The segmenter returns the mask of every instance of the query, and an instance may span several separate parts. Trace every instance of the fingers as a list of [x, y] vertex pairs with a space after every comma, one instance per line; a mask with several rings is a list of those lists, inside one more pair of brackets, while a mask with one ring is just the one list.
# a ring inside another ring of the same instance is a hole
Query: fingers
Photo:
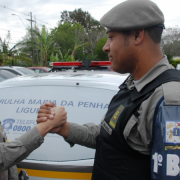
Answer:
[[40, 108], [38, 112], [38, 114], [48, 114], [46, 115], [50, 114], [48, 115], [53, 114], [54, 116], [55, 112], [53, 108], [49, 109], [44, 109]]
[[54, 107], [51, 109], [52, 111], [64, 114], [68, 114], [67, 113], [64, 107], [65, 106], [57, 106], [59, 107]]
[[53, 103], [53, 102], [52, 102], [45, 103], [45, 106], [52, 108], [57, 106]]
[[[52, 102], [48, 102], [50, 103], [45, 103], [45, 104], [40, 106], [40, 108], [38, 112], [37, 118], [36, 122], [37, 120], [37, 124], [44, 122], [45, 122], [49, 119], [51, 120], [53, 119], [55, 115], [55, 111], [52, 109], [56, 107], [56, 105]], [[56, 131], [58, 130], [53, 130]]]
[[53, 115], [55, 115], [55, 111], [53, 109], [49, 110], [43, 109], [39, 109], [38, 113], [38, 117], [44, 117], [42, 116], [49, 117], [51, 115], [55, 116]]
[[[54, 103], [50, 102], [51, 103], [46, 103], [45, 105], [41, 105], [41, 106], [38, 112], [37, 119], [37, 124], [47, 121], [50, 122], [52, 120], [51, 124], [52, 128], [59, 127], [66, 123], [67, 121], [67, 112], [66, 112], [64, 107], [62, 106], [56, 107]], [[58, 130], [54, 130], [54, 132], [56, 131]]]
[[37, 123], [37, 124], [43, 122], [47, 121], [47, 119], [53, 119], [55, 115], [55, 111], [52, 109], [53, 108], [45, 105], [41, 105], [39, 111], [38, 110], [37, 121], [36, 119]]
[[67, 120], [67, 113], [64, 107], [62, 106], [57, 107], [52, 109], [55, 111], [55, 115], [57, 112], [57, 116], [58, 115], [60, 120]]
[[49, 114], [39, 113], [38, 112], [37, 119], [40, 118], [44, 120], [51, 119], [53, 119], [55, 115], [55, 113], [53, 114]]
[[55, 112], [55, 116], [52, 123], [53, 123], [54, 127], [58, 127], [64, 125], [62, 124], [66, 123], [67, 119], [67, 112], [66, 112], [64, 107], [61, 106], [57, 107], [53, 108], [53, 109]]
[[41, 118], [37, 118], [36, 122], [37, 120], [37, 124], [47, 121], [47, 117], [39, 117]]
[[44, 103], [44, 105], [42, 105], [41, 104], [40, 109], [49, 110], [52, 108], [52, 107], [48, 105], [47, 107]]

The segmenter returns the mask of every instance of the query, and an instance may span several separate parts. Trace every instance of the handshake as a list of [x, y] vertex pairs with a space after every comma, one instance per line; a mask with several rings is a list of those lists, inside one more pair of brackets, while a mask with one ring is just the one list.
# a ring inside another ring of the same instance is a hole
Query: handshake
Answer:
[[37, 118], [37, 127], [40, 133], [43, 137], [49, 132], [54, 133], [56, 133], [66, 138], [68, 136], [69, 130], [69, 124], [67, 121], [67, 112], [66, 112], [64, 107], [61, 106], [57, 107], [56, 106], [53, 102], [48, 102], [50, 103], [45, 103], [45, 104], [40, 106], [40, 107]]

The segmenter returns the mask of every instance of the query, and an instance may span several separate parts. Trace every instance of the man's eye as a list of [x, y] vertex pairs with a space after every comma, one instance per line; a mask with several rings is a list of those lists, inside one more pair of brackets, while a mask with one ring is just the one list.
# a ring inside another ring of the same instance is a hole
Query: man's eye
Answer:
[[109, 39], [112, 39], [112, 36], [108, 36]]

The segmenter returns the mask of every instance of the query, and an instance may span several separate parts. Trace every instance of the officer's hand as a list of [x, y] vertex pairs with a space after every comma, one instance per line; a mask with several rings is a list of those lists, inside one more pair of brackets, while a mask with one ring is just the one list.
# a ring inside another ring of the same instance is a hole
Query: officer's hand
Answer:
[[52, 109], [57, 106], [52, 102], [48, 102], [50, 103], [45, 103], [45, 104], [40, 106], [40, 108], [38, 112], [37, 120], [37, 124], [45, 121], [48, 119], [53, 119], [55, 114], [54, 110]]
[[49, 121], [50, 125], [52, 128], [53, 130], [53, 128], [57, 128], [58, 126], [58, 128], [63, 125], [67, 122], [67, 112], [66, 112], [64, 107], [62, 106], [58, 106], [60, 107], [54, 107], [53, 109], [55, 113], [55, 115], [53, 119], [54, 120], [48, 120], [50, 119], [46, 120]]

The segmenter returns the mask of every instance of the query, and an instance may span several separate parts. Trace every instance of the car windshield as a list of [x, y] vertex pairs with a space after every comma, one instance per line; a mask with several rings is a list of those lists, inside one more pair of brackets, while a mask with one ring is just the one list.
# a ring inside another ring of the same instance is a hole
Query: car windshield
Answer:
[[33, 70], [21, 67], [22, 68], [18, 68], [19, 71], [26, 75], [29, 74], [35, 74], [35, 72]]

